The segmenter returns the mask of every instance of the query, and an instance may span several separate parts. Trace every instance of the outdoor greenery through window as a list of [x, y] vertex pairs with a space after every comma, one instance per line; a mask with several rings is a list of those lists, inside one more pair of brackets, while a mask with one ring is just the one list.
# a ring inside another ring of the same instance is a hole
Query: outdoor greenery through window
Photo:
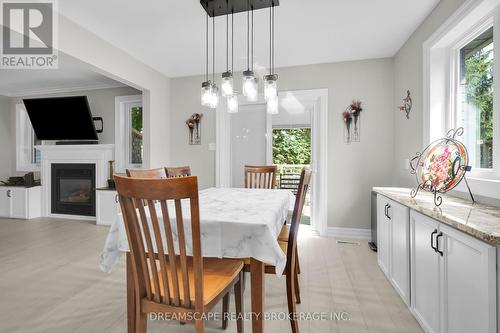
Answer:
[[138, 106], [130, 108], [131, 130], [131, 161], [130, 159], [131, 164], [142, 164], [143, 158], [143, 124], [142, 107]]
[[482, 168], [491, 169], [493, 165], [493, 67], [494, 61], [493, 26], [470, 42], [460, 50], [460, 72], [461, 110], [457, 115], [457, 124], [465, 129], [464, 139], [471, 159], [471, 165], [476, 168]]

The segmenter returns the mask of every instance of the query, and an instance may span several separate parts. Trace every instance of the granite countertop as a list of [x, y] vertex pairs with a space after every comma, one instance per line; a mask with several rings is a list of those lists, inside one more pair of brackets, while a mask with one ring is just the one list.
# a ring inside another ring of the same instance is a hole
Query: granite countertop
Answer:
[[474, 204], [469, 200], [453, 197], [442, 193], [443, 202], [440, 207], [435, 207], [433, 194], [429, 192], [420, 191], [415, 198], [410, 198], [410, 189], [406, 188], [386, 187], [374, 187], [373, 191], [419, 212], [443, 223], [453, 227], [481, 240], [493, 245], [500, 245], [500, 208], [476, 203]]

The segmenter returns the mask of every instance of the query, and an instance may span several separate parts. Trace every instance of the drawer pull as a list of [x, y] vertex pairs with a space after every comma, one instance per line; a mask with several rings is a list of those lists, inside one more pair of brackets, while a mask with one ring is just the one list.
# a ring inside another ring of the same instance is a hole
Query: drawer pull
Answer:
[[12, 196], [12, 191], [11, 190], [7, 190], [6, 193], [7, 197], [11, 198]]
[[440, 236], [442, 239], [443, 233], [441, 232], [440, 231], [436, 238], [436, 252], [437, 252], [442, 256], [443, 256], [443, 252], [439, 250], [439, 240]]
[[436, 252], [438, 251], [437, 248], [438, 247], [434, 247], [434, 235], [436, 235], [438, 231], [437, 230], [436, 228], [431, 234], [431, 248]]

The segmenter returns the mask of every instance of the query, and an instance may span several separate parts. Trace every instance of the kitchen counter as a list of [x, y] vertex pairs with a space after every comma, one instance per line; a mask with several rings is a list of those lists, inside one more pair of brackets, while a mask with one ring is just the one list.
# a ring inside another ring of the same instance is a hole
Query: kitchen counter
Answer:
[[385, 187], [374, 187], [373, 191], [421, 213], [464, 232], [474, 237], [493, 245], [500, 246], [500, 208], [496, 207], [488, 206], [476, 203], [474, 204], [469, 200], [453, 197], [442, 193], [443, 202], [440, 207], [435, 207], [433, 194], [429, 192], [420, 191], [415, 198], [411, 198], [410, 193], [411, 189], [407, 188]]

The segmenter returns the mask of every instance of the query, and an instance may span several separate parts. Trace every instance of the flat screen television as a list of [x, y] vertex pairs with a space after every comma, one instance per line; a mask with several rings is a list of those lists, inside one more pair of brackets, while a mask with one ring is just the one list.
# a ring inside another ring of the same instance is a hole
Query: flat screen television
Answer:
[[86, 96], [76, 96], [74, 97], [40, 98], [30, 99], [23, 99], [27, 112], [35, 133], [39, 140], [72, 141], [98, 141], [96, 129], [93, 120], [88, 101]]

